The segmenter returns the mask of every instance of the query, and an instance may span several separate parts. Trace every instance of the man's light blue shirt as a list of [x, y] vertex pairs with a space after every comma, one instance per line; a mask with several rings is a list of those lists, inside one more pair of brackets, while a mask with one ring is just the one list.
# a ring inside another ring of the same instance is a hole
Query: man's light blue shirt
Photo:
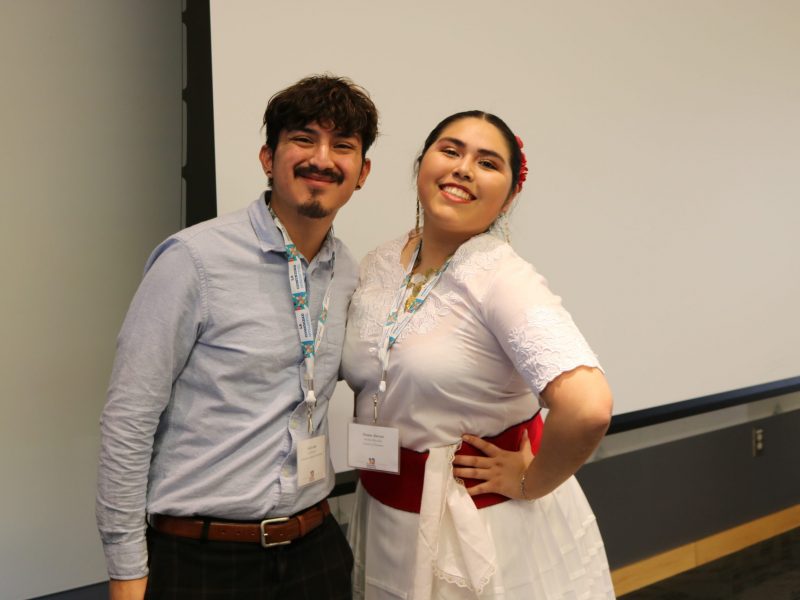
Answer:
[[330, 234], [306, 270], [310, 309], [315, 325], [331, 275], [335, 251], [335, 271], [326, 330], [316, 357], [314, 431], [309, 435], [304, 399], [303, 359], [291, 300], [284, 241], [267, 211], [264, 194], [247, 208], [183, 230], [164, 241], [149, 257], [142, 282], [132, 302], [121, 331], [107, 401], [101, 420], [102, 444], [98, 478], [97, 517], [111, 578], [128, 579], [146, 576], [145, 512], [180, 516], [199, 515], [238, 520], [256, 520], [295, 513], [327, 497], [335, 482], [329, 456], [327, 478], [303, 488], [297, 487], [297, 442], [327, 432], [327, 406], [336, 384], [343, 341], [347, 307], [357, 282], [357, 265], [347, 248]]

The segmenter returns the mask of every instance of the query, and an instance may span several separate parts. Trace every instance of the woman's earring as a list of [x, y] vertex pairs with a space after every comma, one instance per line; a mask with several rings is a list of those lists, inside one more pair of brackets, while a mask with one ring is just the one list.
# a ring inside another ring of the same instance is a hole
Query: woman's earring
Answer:
[[508, 214], [504, 210], [498, 217], [497, 221], [497, 225], [502, 235], [505, 242], [510, 244], [510, 232]]
[[415, 231], [415, 235], [420, 235], [421, 215], [421, 208], [419, 199], [417, 196], [416, 204], [416, 208]]

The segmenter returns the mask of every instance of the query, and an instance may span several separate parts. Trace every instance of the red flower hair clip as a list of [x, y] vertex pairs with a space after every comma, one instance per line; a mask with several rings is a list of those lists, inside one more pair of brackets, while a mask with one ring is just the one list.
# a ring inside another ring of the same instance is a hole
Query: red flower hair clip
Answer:
[[520, 166], [518, 176], [517, 188], [518, 193], [521, 191], [523, 183], [525, 182], [528, 173], [527, 160], [526, 156], [522, 149], [524, 145], [520, 137], [519, 136], [515, 136], [518, 145], [520, 149]]

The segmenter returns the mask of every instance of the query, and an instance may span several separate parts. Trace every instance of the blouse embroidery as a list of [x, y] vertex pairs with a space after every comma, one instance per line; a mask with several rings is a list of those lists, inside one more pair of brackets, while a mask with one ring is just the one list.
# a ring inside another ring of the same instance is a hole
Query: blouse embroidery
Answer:
[[[421, 309], [410, 322], [399, 338], [409, 335], [430, 333], [442, 319], [451, 313], [451, 307], [460, 300], [451, 278], [461, 285], [475, 282], [480, 275], [495, 268], [502, 255], [510, 251], [510, 247], [501, 241], [489, 235], [478, 235], [462, 245], [453, 256], [449, 269]], [[398, 259], [408, 238], [404, 236], [386, 244], [367, 256], [362, 267], [361, 285], [353, 298], [353, 321], [359, 324], [358, 334], [362, 341], [376, 340], [380, 335], [386, 313], [404, 272]]]
[[581, 366], [599, 367], [599, 361], [567, 312], [561, 307], [540, 307], [529, 308], [525, 314], [525, 321], [510, 331], [509, 342], [512, 349], [515, 367], [540, 394], [547, 385], [560, 374]]
[[454, 256], [450, 266], [453, 278], [464, 285], [475, 281], [477, 277], [488, 271], [495, 269], [498, 263], [504, 255], [511, 253], [511, 248], [503, 242], [487, 234], [483, 234], [473, 238], [461, 246]]

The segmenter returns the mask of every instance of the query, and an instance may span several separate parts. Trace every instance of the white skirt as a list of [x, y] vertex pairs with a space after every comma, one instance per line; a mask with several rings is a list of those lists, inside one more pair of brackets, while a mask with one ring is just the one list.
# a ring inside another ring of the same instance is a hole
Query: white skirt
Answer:
[[576, 479], [572, 477], [550, 494], [533, 502], [511, 500], [476, 511], [492, 546], [494, 567], [479, 591], [460, 578], [450, 578], [438, 571], [434, 574], [429, 599], [414, 593], [415, 587], [419, 589], [417, 551], [420, 515], [391, 508], [372, 498], [359, 483], [353, 513], [348, 529], [348, 538], [354, 552], [354, 597], [370, 600], [461, 600], [465, 599], [522, 600], [598, 600], [615, 598], [604, 546], [592, 511]]

